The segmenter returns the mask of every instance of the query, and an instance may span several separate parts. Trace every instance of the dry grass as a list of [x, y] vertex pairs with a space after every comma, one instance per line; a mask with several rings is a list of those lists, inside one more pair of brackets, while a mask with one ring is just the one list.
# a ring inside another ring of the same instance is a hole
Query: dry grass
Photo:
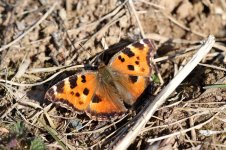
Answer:
[[[12, 148], [17, 149], [85, 149], [89, 148], [98, 149], [111, 148], [122, 140], [122, 133], [126, 133], [131, 130], [132, 120], [149, 105], [154, 98], [173, 78], [187, 63], [196, 52], [202, 42], [210, 33], [216, 37], [216, 42], [213, 49], [179, 86], [147, 122], [145, 126], [130, 146], [130, 149], [159, 148], [170, 149], [174, 148], [183, 149], [191, 148], [214, 149], [225, 149], [225, 129], [226, 125], [225, 102], [225, 88], [210, 88], [206, 90], [202, 87], [214, 84], [225, 84], [225, 27], [226, 23], [225, 16], [226, 5], [223, 0], [184, 1], [183, 0], [171, 1], [164, 0], [154, 1], [141, 0], [135, 1], [130, 0], [122, 2], [114, 0], [106, 2], [102, 1], [56, 1], [49, 0], [41, 1], [22, 0], [24, 1], [0, 1], [0, 8], [0, 111], [0, 149]], [[104, 51], [102, 47], [109, 47], [114, 44], [130, 39], [136, 40], [145, 37], [155, 40], [157, 51], [154, 61], [159, 71], [159, 78], [163, 80], [162, 85], [154, 82], [141, 99], [142, 103], [123, 117], [112, 122], [98, 122], [90, 120], [85, 114], [78, 114], [50, 103], [43, 98], [46, 91], [54, 83], [72, 74], [78, 69], [80, 69], [93, 58]]]

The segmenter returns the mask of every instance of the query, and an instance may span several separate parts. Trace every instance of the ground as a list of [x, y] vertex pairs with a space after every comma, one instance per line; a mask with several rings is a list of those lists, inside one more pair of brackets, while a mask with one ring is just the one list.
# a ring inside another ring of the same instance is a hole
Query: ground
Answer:
[[[131, 120], [150, 103], [153, 98], [173, 79], [178, 70], [182, 68], [196, 52], [201, 43], [211, 34], [215, 36], [217, 42], [209, 53], [170, 96], [149, 121], [129, 149], [152, 149], [155, 145], [159, 149], [225, 149], [226, 116], [225, 111], [226, 90], [222, 87], [204, 88], [213, 84], [225, 84], [225, 65], [226, 5], [225, 0], [176, 0], [172, 1], [166, 0], [133, 0], [121, 1], [117, 0], [89, 1], [69, 0], [65, 1], [43, 0], [36, 1], [28, 0], [15, 1], [11, 0], [1, 0], [0, 5], [0, 129], [0, 149], [111, 149], [127, 132], [122, 129], [132, 124]], [[79, 114], [52, 103], [44, 98], [45, 93], [51, 85], [73, 74], [81, 64], [89, 64], [94, 57], [113, 45], [119, 46], [143, 38], [152, 39], [157, 47], [154, 56], [154, 60], [160, 76], [154, 80], [140, 98], [141, 103], [131, 108], [125, 116], [119, 119], [103, 122], [93, 121], [85, 114]], [[158, 82], [161, 77], [164, 81], [162, 85]]]

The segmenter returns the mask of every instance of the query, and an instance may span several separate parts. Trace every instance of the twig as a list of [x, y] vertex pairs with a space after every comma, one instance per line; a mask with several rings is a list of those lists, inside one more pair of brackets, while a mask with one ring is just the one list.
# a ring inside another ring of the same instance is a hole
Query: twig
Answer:
[[139, 18], [135, 9], [133, 2], [133, 0], [129, 0], [128, 2], [136, 19], [138, 25], [142, 36], [142, 38], [146, 38], [144, 31]]
[[173, 38], [165, 36], [160, 35], [155, 33], [148, 33], [146, 34], [147, 38], [157, 41], [160, 41], [160, 43], [165, 43], [163, 42], [169, 41], [173, 43], [186, 44], [196, 44], [201, 42], [199, 41], [194, 41], [182, 39]]
[[42, 18], [39, 18], [41, 19], [37, 22], [26, 31], [14, 40], [6, 45], [4, 45], [0, 48], [0, 52], [8, 48], [19, 41], [26, 35], [30, 32], [43, 21], [51, 14], [57, 4], [57, 2], [55, 2], [51, 8], [44, 14]]
[[223, 71], [226, 71], [226, 68], [224, 68], [212, 65], [207, 64], [199, 63], [200, 66], [203, 66], [215, 69]]
[[147, 4], [151, 6], [156, 8], [165, 10], [165, 7], [160, 5], [155, 4], [151, 2], [144, 0], [139, 0], [139, 1]]
[[206, 56], [206, 54], [210, 51], [213, 46], [215, 42], [215, 37], [211, 35], [210, 35], [205, 43], [191, 59], [182, 70], [178, 72], [178, 73], [172, 80], [159, 94], [149, 106], [143, 112], [141, 117], [140, 115], [138, 119], [135, 123], [132, 128], [114, 148], [116, 150], [123, 150], [128, 148], [129, 146], [135, 139], [139, 134], [144, 127], [145, 125], [153, 115], [156, 110], [164, 103], [167, 98], [177, 87], [187, 76], [197, 65], [202, 59], [202, 58]]

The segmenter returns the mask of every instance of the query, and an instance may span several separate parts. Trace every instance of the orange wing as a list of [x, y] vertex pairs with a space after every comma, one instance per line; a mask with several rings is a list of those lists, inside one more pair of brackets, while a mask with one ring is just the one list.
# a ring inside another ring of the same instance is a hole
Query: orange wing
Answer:
[[122, 115], [127, 111], [123, 103], [123, 101], [116, 91], [114, 90], [117, 90], [110, 85], [106, 85], [102, 84], [100, 85], [99, 85], [94, 95], [92, 100], [87, 109], [87, 115], [89, 115], [92, 119], [101, 121], [113, 119]]
[[93, 96], [97, 86], [97, 77], [96, 79], [97, 72], [93, 72], [89, 71], [91, 72], [85, 72], [80, 74], [76, 74], [69, 77], [58, 83], [50, 88], [47, 92], [45, 96], [48, 100], [54, 101], [54, 102], [62, 104], [63, 107], [68, 108], [68, 106], [71, 106], [74, 110], [81, 111], [85, 111], [91, 100]]
[[119, 72], [118, 77], [116, 75], [114, 79], [116, 86], [117, 90], [118, 88], [119, 93], [123, 98], [124, 101], [129, 105], [133, 105], [141, 94], [142, 94], [148, 85], [149, 83], [149, 79], [148, 77], [140, 76], [136, 76], [125, 74], [120, 74]]
[[144, 76], [149, 77], [151, 74], [152, 69], [150, 65], [150, 59], [153, 55], [153, 52], [155, 49], [154, 45], [152, 41], [147, 39], [144, 39], [137, 42], [129, 45], [119, 52], [110, 60], [109, 65], [112, 69], [118, 72], [125, 74], [140, 76]]

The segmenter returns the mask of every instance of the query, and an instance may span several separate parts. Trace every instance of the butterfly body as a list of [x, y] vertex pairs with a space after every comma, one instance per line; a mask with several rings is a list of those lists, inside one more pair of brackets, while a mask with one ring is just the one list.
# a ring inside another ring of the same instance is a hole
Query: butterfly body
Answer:
[[129, 45], [113, 56], [107, 65], [101, 63], [96, 71], [85, 71], [71, 76], [58, 83], [49, 89], [46, 94], [46, 98], [55, 102], [59, 103], [63, 106], [69, 108], [69, 107], [79, 112], [86, 112], [92, 119], [97, 120], [108, 120], [120, 116], [125, 113], [127, 109], [124, 104], [133, 105], [148, 85], [149, 78], [152, 72], [152, 69], [149, 61], [153, 54], [154, 48], [152, 41], [145, 39], [135, 43]]

